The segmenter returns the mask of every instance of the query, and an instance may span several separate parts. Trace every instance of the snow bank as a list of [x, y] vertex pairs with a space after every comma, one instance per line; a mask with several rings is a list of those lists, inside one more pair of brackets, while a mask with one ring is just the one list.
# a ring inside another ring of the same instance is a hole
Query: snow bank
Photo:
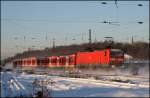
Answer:
[[[29, 74], [17, 74], [17, 75], [13, 73], [8, 72], [10, 73], [2, 73], [2, 82], [3, 84], [12, 77], [13, 77], [17, 86], [19, 86], [20, 89], [16, 90], [18, 89], [14, 86], [12, 90], [13, 90], [13, 94], [12, 96], [20, 95], [22, 93], [23, 96], [31, 95], [33, 90], [32, 82], [36, 79], [42, 80], [45, 79], [52, 79], [55, 83], [52, 85], [47, 85], [47, 87], [51, 92], [51, 96], [54, 97], [140, 97], [148, 97], [149, 95], [149, 85], [145, 84], [141, 84], [141, 82], [140, 82], [137, 84], [122, 83], [109, 81], [95, 80], [90, 78], [90, 79], [71, 78], [66, 77], [52, 76]], [[8, 89], [4, 89], [4, 87], [1, 87], [4, 97], [8, 94], [3, 92], [9, 92]], [[137, 81], [134, 77], [134, 76], [131, 78], [135, 81]], [[121, 76], [119, 76], [123, 78], [125, 77]]]
[[133, 59], [133, 57], [132, 56], [128, 54], [124, 54], [124, 59], [127, 60]]
[[13, 63], [11, 62], [8, 63], [7, 62], [3, 68], [3, 69], [7, 70], [5, 69], [13, 69]]

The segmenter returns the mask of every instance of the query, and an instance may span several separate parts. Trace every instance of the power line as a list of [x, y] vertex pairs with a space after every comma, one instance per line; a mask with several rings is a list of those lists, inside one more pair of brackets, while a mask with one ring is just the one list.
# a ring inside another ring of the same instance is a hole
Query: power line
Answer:
[[[27, 20], [29, 19], [18, 19], [8, 18], [10, 19], [6, 18], [2, 18], [2, 20], [11, 21], [11, 22], [14, 21], [22, 21], [35, 22], [43, 22], [56, 23], [102, 23], [116, 25], [120, 25], [116, 23], [124, 23], [126, 22], [109, 21], [105, 20], [100, 22], [94, 21], [58, 21], [50, 20], [46, 20], [36, 19], [38, 20], [31, 19]], [[137, 23], [142, 24], [145, 22], [141, 21], [127, 21], [126, 23]], [[19, 26], [20, 26], [20, 25], [19, 24]], [[23, 29], [24, 29], [24, 28], [23, 27]]]
[[[41, 4], [35, 3], [30, 3], [27, 5], [21, 4], [15, 4], [17, 3], [13, 4], [9, 4], [9, 5], [7, 3], [7, 6], [34, 6], [35, 7], [36, 6], [40, 7], [38, 6], [42, 7], [46, 7], [51, 5], [51, 4], [55, 5], [53, 4], [58, 5], [60, 5], [58, 6], [63, 5], [70, 5], [74, 6], [72, 5], [79, 6], [94, 6], [99, 5], [97, 6], [104, 5], [108, 5], [106, 4], [111, 5], [113, 5], [118, 2], [120, 2], [117, 4], [122, 5], [133, 5], [131, 6], [135, 5], [138, 6], [136, 5], [141, 6], [147, 6], [150, 4], [144, 4], [140, 3], [137, 1], [135, 1], [136, 3], [137, 4], [133, 3], [135, 4], [129, 3], [121, 3], [123, 2], [118, 0], [110, 1], [106, 1], [108, 0], [105, 1], [97, 1], [95, 5], [94, 3], [87, 4], [83, 2], [82, 4], [82, 1], [79, 5], [79, 3], [73, 3], [71, 4], [67, 2], [63, 3], [65, 2], [61, 3], [62, 2], [53, 3], [49, 3], [43, 4], [39, 3]], [[33, 5], [28, 5], [30, 4], [31, 4]], [[129, 2], [131, 2], [130, 0]], [[100, 2], [100, 4], [98, 3]]]

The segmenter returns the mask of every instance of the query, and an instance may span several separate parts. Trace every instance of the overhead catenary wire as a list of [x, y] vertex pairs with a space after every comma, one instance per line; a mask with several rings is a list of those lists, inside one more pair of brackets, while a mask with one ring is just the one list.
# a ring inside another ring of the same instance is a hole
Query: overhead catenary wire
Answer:
[[[107, 20], [101, 21], [97, 20], [99, 21], [59, 21], [55, 20], [57, 21], [51, 20], [47, 20], [37, 19], [33, 20], [35, 19], [21, 19], [7, 18], [2, 18], [3, 21], [12, 21], [10, 22], [14, 21], [21, 21], [34, 22], [42, 22], [55, 23], [109, 23], [107, 24], [116, 23], [137, 23], [135, 22], [143, 24], [142, 23], [143, 21], [138, 20], [140, 21], [128, 21], [124, 22], [114, 21]], [[15, 22], [13, 22], [13, 23], [14, 23]], [[19, 24], [19, 26], [20, 26], [20, 25]]]
[[[26, 21], [30, 22], [28, 21], [32, 22], [35, 21], [33, 22], [37, 21], [35, 22], [42, 22], [40, 21], [45, 22], [43, 21], [47, 22], [58, 23], [95, 23], [97, 22], [87, 21], [58, 21], [44, 20], [40, 20], [26, 19], [13, 19], [5, 18], [7, 19], [3, 19], [1, 20], [14, 21]], [[138, 6], [143, 6], [143, 4], [138, 3], [137, 2]], [[143, 23], [144, 22], [140, 21], [136, 23], [143, 24]], [[109, 2], [107, 3], [104, 4], [114, 4]], [[112, 24], [113, 26], [112, 22], [108, 22], [108, 24]], [[131, 4], [123, 4], [126, 5], [133, 5]], [[115, 0], [116, 2], [118, 1], [116, 0]], [[122, 5], [121, 3], [120, 5]], [[114, 23], [114, 25], [115, 25], [115, 24]], [[118, 25], [118, 24], [117, 23], [117, 25]]]
[[[21, 3], [16, 3], [12, 4], [14, 3], [8, 4], [6, 5], [8, 6], [35, 6], [33, 7], [37, 6], [44, 7], [49, 6], [49, 4], [52, 4], [56, 6], [59, 5], [59, 6], [62, 5], [69, 5], [82, 6], [93, 6], [108, 5], [113, 5], [117, 6], [115, 5], [117, 2], [117, 5], [130, 5], [135, 6], [133, 5], [138, 6], [149, 6], [149, 4], [144, 4], [137, 1], [134, 1], [137, 3], [131, 3], [131, 1], [127, 2], [129, 3], [124, 3], [124, 2], [120, 0], [109, 1], [105, 0], [107, 1], [94, 1], [90, 3], [90, 5], [89, 4], [88, 2], [87, 4], [84, 2], [77, 3], [75, 2], [72, 3], [68, 2], [49, 2], [44, 4], [43, 2], [43, 4], [39, 3], [35, 2], [37, 3], [25, 3], [19, 4]], [[3, 5], [5, 4], [6, 6], [5, 2]]]

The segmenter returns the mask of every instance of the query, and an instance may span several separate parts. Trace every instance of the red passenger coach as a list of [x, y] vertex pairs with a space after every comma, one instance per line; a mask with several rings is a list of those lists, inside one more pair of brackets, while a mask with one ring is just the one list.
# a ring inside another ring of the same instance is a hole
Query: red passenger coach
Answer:
[[28, 57], [30, 58], [17, 59], [13, 61], [14, 67], [32, 67], [32, 68], [37, 66], [36, 57]]
[[31, 58], [26, 58], [22, 59], [22, 66], [25, 67], [37, 67], [37, 61], [36, 57], [29, 57]]
[[63, 56], [57, 57], [59, 56], [50, 56], [52, 57], [48, 57], [49, 63], [48, 62], [48, 67], [61, 67], [65, 65], [65, 60]]

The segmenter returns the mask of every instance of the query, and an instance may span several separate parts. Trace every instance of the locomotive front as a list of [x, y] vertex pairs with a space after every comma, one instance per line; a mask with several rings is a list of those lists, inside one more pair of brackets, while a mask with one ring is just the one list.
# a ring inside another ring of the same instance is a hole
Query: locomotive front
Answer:
[[124, 61], [124, 52], [122, 50], [118, 49], [110, 49], [110, 65], [122, 65]]

